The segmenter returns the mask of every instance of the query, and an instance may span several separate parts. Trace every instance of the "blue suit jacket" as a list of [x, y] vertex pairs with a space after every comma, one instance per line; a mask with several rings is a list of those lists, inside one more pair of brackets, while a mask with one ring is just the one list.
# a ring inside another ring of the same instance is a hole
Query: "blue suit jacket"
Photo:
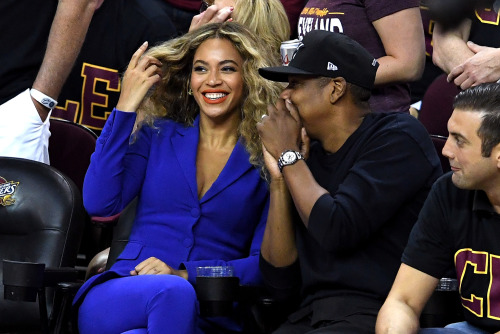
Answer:
[[196, 266], [219, 265], [232, 265], [242, 284], [261, 284], [261, 279], [257, 263], [269, 204], [269, 195], [266, 183], [260, 178], [259, 171], [249, 163], [249, 156], [240, 140], [236, 145], [227, 163], [215, 182], [202, 198], [198, 200], [196, 176], [196, 157], [199, 138], [199, 118], [195, 119], [194, 127], [187, 127], [170, 120], [159, 120], [154, 128], [145, 125], [129, 145], [129, 138], [135, 119], [135, 113], [125, 113], [114, 109], [107, 122], [99, 139], [85, 179], [83, 193], [85, 206], [90, 215], [107, 216], [120, 212], [134, 197], [139, 196], [136, 218], [127, 246], [109, 271], [88, 280], [76, 295], [75, 302], [85, 295], [90, 287], [111, 277], [126, 276], [139, 263], [153, 255], [174, 268], [186, 267], [190, 282], [195, 283]]

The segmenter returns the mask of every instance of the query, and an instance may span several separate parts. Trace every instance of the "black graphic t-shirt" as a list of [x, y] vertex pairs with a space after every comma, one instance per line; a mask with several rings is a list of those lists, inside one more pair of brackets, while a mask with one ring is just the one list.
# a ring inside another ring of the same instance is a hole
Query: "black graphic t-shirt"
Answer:
[[156, 44], [176, 36], [176, 30], [168, 16], [156, 2], [164, 0], [106, 0], [96, 12], [93, 18], [80, 53], [61, 93], [58, 100], [58, 105], [52, 112], [52, 117], [65, 119], [82, 124], [99, 133], [108, 117], [117, 103], [121, 89], [120, 79], [128, 64], [132, 55], [143, 42], [148, 41], [150, 47]]
[[492, 47], [500, 47], [500, 30], [499, 26], [500, 20], [500, 14], [496, 12], [491, 8], [485, 8], [481, 7], [476, 9], [474, 13], [469, 17], [472, 21], [471, 30], [469, 40], [479, 45], [487, 46]]
[[435, 183], [431, 192], [420, 213], [418, 221], [412, 231], [409, 241], [402, 258], [403, 263], [437, 278], [442, 278], [449, 266], [454, 263], [460, 291], [465, 318], [468, 322], [485, 330], [493, 332], [500, 331], [500, 215], [496, 213], [484, 192], [459, 189], [452, 182], [452, 172], [442, 177]]
[[45, 52], [50, 29], [57, 8], [58, 0], [32, 0], [28, 1], [16, 0], [1, 0], [0, 5], [0, 94], [0, 105], [32, 86], [42, 62]]

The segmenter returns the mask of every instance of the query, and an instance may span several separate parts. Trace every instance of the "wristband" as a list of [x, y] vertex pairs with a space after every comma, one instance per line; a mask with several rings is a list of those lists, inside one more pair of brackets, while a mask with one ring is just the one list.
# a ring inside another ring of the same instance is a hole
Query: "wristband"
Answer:
[[37, 90], [33, 88], [30, 89], [30, 94], [32, 98], [33, 98], [41, 104], [46, 107], [52, 110], [56, 106], [58, 102], [52, 98]]

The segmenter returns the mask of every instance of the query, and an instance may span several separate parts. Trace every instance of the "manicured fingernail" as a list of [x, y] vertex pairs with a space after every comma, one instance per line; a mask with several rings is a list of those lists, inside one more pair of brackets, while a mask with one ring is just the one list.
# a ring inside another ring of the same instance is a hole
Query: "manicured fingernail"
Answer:
[[230, 7], [229, 10], [232, 12], [234, 9], [234, 7]]

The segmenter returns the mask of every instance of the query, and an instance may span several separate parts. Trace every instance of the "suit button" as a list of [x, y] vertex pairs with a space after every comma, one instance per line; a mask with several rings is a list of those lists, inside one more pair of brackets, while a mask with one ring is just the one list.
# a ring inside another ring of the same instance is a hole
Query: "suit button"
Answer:
[[192, 246], [192, 239], [188, 238], [186, 238], [185, 240], [184, 238], [183, 245], [184, 247], [188, 248]]
[[198, 218], [200, 215], [200, 210], [197, 208], [193, 208], [192, 207], [191, 212], [192, 217]]

